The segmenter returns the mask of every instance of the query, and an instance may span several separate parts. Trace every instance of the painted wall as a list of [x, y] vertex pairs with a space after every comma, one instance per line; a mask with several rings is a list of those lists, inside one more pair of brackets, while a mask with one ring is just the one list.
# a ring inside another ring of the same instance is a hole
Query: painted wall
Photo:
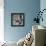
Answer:
[[[4, 24], [5, 28], [4, 26], [5, 29], [4, 30], [5, 40], [10, 41], [17, 41], [21, 38], [25, 36], [29, 31], [31, 31], [33, 23], [34, 25], [35, 23], [33, 21], [34, 17], [38, 16], [36, 15], [36, 11], [37, 13], [40, 9], [40, 0], [4, 0], [5, 3], [3, 4], [5, 5], [4, 8], [4, 21], [5, 23]], [[11, 15], [12, 11], [14, 13], [20, 13], [18, 12], [23, 13], [25, 13], [25, 26], [23, 27], [11, 27]]]

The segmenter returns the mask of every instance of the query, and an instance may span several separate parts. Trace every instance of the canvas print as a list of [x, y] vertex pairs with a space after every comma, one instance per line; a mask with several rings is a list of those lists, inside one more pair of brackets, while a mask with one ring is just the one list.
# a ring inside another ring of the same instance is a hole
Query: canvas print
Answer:
[[11, 13], [11, 26], [24, 26], [24, 13]]

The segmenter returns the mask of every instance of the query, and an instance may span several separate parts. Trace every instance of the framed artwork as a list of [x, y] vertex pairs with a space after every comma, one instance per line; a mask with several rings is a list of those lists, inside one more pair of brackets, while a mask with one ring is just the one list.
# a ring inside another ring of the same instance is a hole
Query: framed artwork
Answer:
[[25, 18], [24, 13], [11, 13], [11, 26], [24, 26], [25, 22]]

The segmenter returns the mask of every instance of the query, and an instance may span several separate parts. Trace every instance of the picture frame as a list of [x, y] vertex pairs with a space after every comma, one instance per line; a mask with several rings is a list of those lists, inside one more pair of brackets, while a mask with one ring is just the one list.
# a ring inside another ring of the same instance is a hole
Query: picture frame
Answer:
[[11, 13], [11, 26], [15, 26], [13, 27], [20, 26], [24, 26], [25, 24], [25, 17], [24, 13]]

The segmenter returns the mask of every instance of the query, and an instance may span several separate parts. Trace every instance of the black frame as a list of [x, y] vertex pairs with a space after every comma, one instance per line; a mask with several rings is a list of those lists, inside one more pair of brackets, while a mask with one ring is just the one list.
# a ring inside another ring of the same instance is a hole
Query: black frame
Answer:
[[[16, 27], [24, 26], [25, 24], [25, 17], [24, 13], [11, 13], [11, 26]], [[23, 20], [23, 25], [14, 25], [13, 22], [13, 17], [14, 15], [18, 15], [22, 17], [23, 15], [23, 19], [22, 22]]]

